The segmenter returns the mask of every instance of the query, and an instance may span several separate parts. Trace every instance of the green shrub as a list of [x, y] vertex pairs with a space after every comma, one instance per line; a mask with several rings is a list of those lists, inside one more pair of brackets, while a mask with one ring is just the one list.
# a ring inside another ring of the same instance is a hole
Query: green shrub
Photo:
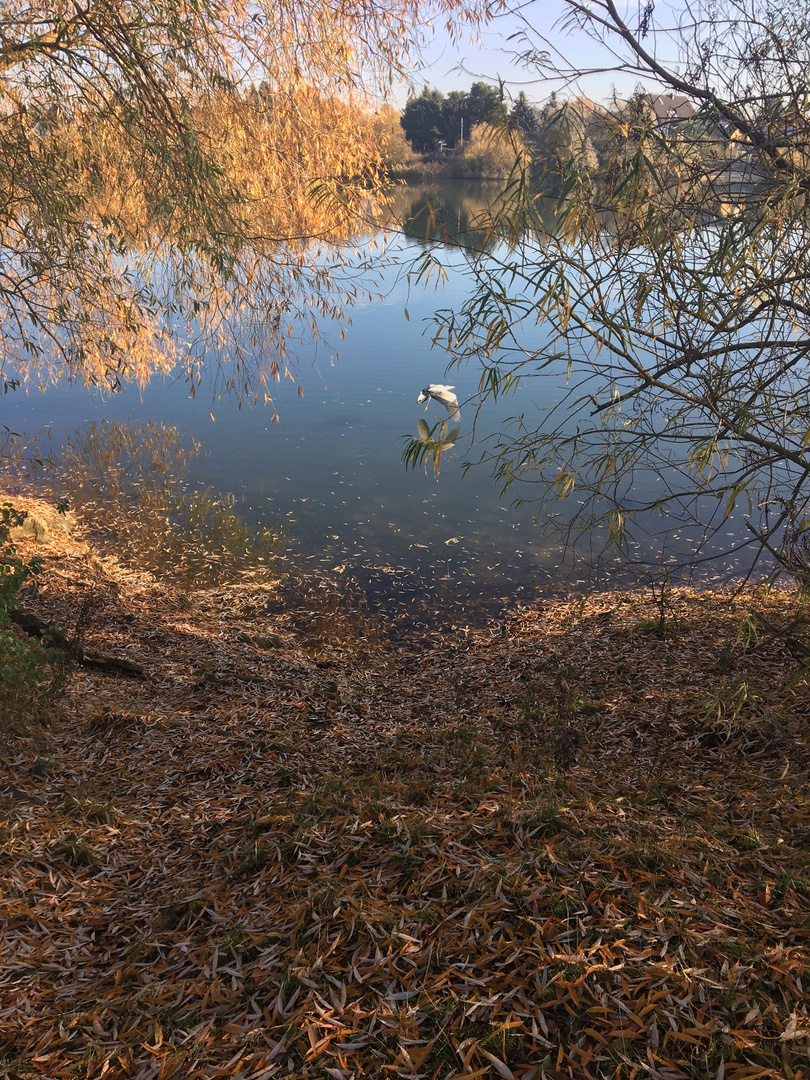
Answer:
[[63, 658], [63, 654], [15, 633], [11, 626], [10, 613], [16, 609], [19, 591], [26, 580], [40, 571], [42, 564], [37, 556], [25, 561], [19, 554], [11, 536], [12, 529], [22, 525], [27, 515], [5, 502], [0, 508], [0, 687], [14, 689], [25, 686], [42, 686], [48, 678], [47, 665], [49, 661]]

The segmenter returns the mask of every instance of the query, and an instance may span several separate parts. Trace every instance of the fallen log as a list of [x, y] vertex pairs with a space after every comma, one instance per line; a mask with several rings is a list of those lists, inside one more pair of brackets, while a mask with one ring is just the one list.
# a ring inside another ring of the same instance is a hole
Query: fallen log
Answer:
[[32, 637], [36, 637], [47, 647], [64, 649], [70, 660], [84, 667], [107, 672], [122, 674], [132, 678], [145, 679], [147, 675], [140, 666], [128, 660], [98, 653], [70, 639], [61, 627], [55, 624], [48, 623], [32, 613], [16, 609], [9, 612], [9, 618], [27, 634]]

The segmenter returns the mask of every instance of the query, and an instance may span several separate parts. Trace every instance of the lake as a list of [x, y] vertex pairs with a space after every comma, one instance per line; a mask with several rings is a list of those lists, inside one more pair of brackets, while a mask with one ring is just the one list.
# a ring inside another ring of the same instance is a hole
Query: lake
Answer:
[[[506, 603], [530, 599], [540, 589], [586, 582], [595, 569], [584, 560], [572, 574], [559, 539], [545, 534], [529, 507], [514, 508], [511, 494], [500, 495], [486, 467], [463, 470], [465, 459], [475, 460], [486, 434], [498, 430], [510, 415], [549, 403], [531, 400], [541, 389], [524, 383], [516, 395], [491, 404], [476, 418], [477, 371], [469, 366], [446, 375], [447, 353], [431, 344], [431, 314], [438, 308], [459, 305], [470, 287], [464, 248], [445, 248], [441, 254], [446, 279], [425, 286], [409, 282], [407, 270], [420, 250], [425, 227], [418, 218], [411, 235], [399, 237], [373, 297], [356, 303], [342, 341], [336, 327], [324, 326], [324, 339], [303, 356], [299, 367], [303, 398], [290, 380], [272, 388], [280, 422], [272, 423], [270, 406], [242, 407], [227, 399], [213, 401], [204, 384], [192, 398], [183, 379], [155, 378], [143, 391], [130, 387], [114, 395], [60, 383], [43, 393], [16, 391], [3, 399], [1, 422], [18, 433], [49, 429], [54, 447], [91, 421], [132, 424], [155, 421], [203, 441], [203, 453], [192, 465], [185, 483], [236, 495], [236, 510], [251, 525], [283, 523], [288, 564], [303, 574], [307, 569], [357, 583], [374, 607], [393, 613], [407, 613], [422, 624], [435, 620], [458, 626], [478, 623]], [[461, 406], [461, 440], [443, 456], [440, 474], [406, 470], [400, 457], [422, 416], [430, 422], [447, 416], [438, 404], [417, 405], [418, 392], [430, 382], [453, 383]], [[474, 210], [493, 194], [483, 186], [455, 185], [444, 190], [445, 220], [433, 224], [434, 235], [448, 225], [463, 238]], [[595, 567], [603, 579], [619, 562], [612, 555]], [[420, 192], [409, 191], [401, 196], [418, 206]]]

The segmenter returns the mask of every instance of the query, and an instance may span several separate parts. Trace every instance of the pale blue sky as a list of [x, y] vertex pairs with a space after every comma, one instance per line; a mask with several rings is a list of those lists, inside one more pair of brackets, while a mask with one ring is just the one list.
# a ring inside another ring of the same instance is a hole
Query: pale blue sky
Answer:
[[[413, 85], [417, 94], [425, 83], [446, 93], [452, 90], [467, 90], [474, 80], [496, 81], [499, 76], [503, 79], [507, 94], [513, 99], [522, 89], [532, 103], [542, 103], [555, 88], [562, 97], [584, 96], [605, 103], [610, 99], [614, 86], [621, 97], [632, 93], [639, 80], [631, 75], [607, 72], [589, 75], [570, 86], [544, 79], [541, 74], [516, 63], [513, 56], [527, 47], [524, 24], [513, 16], [500, 16], [479, 32], [480, 41], [472, 40], [469, 32], [463, 42], [454, 45], [443, 28], [435, 30], [422, 54], [422, 64], [414, 70]], [[616, 62], [607, 50], [599, 47], [582, 33], [563, 33], [556, 25], [563, 11], [562, 0], [535, 0], [522, 6], [525, 18], [537, 33], [532, 42], [535, 47], [549, 47], [579, 68], [609, 67]], [[628, 24], [634, 26], [637, 3], [629, 5]], [[398, 104], [403, 105], [407, 97], [407, 87], [401, 87], [396, 96]], [[647, 89], [659, 89], [658, 83], [649, 82]]]

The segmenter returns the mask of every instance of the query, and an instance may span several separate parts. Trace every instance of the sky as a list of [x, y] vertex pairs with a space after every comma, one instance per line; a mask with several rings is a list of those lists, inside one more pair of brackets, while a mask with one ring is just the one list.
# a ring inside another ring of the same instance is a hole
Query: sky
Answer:
[[[417, 94], [425, 83], [445, 94], [452, 90], [468, 90], [471, 83], [479, 80], [497, 83], [499, 77], [503, 79], [507, 97], [514, 99], [522, 89], [531, 103], [542, 104], [554, 89], [563, 97], [586, 96], [597, 102], [608, 103], [615, 89], [620, 96], [630, 96], [639, 81], [635, 77], [614, 72], [591, 74], [568, 87], [560, 81], [551, 82], [514, 61], [514, 53], [526, 48], [525, 25], [511, 14], [498, 17], [478, 33], [479, 41], [466, 40], [455, 45], [438, 20], [414, 71], [412, 83]], [[561, 0], [532, 0], [521, 7], [527, 21], [538, 34], [533, 41], [534, 47], [549, 47], [579, 68], [605, 67], [612, 63], [610, 54], [581, 33], [565, 33], [555, 25], [565, 10]], [[637, 2], [624, 6], [629, 26], [636, 21]], [[403, 85], [395, 97], [400, 107], [407, 100], [408, 88]], [[647, 90], [661, 89], [655, 82], [646, 84]]]

